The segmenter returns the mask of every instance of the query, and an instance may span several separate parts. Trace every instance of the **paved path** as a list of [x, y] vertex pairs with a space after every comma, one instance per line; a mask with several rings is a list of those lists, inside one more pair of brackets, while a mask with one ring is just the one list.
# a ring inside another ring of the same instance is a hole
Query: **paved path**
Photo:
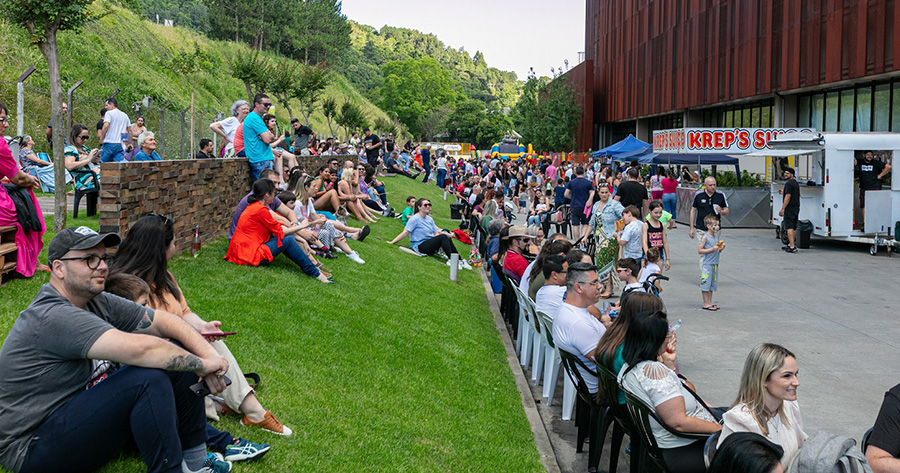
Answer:
[[[781, 344], [797, 354], [801, 383], [799, 397], [806, 433], [825, 430], [859, 439], [873, 423], [885, 391], [900, 381], [900, 324], [897, 319], [900, 308], [900, 255], [871, 257], [866, 246], [813, 239], [811, 249], [792, 254], [782, 252], [773, 230], [725, 229], [721, 235], [727, 246], [721, 257], [720, 278], [714, 302], [723, 308], [717, 312], [700, 311], [698, 256], [695, 243], [688, 238], [686, 226], [681, 225], [669, 236], [673, 262], [662, 295], [672, 322], [682, 318], [678, 348], [680, 371], [696, 384], [699, 394], [713, 405], [729, 405], [734, 401], [744, 360], [751, 349], [762, 341]], [[574, 454], [574, 423], [560, 421], [561, 385], [557, 388], [557, 402], [551, 408], [539, 403], [542, 418], [548, 426], [561, 469], [565, 472], [585, 471], [588, 453]], [[608, 444], [600, 463], [603, 472], [608, 464]], [[623, 454], [619, 466], [627, 465], [628, 458]], [[533, 389], [536, 399], [541, 391]]]
[[[53, 215], [55, 210], [54, 207], [54, 196], [48, 196], [44, 197], [41, 197], [37, 197], [38, 201], [44, 215]], [[74, 195], [67, 195], [66, 198], [68, 211], [72, 211], [74, 208]], [[84, 211], [86, 204], [86, 200], [82, 199], [79, 211]]]

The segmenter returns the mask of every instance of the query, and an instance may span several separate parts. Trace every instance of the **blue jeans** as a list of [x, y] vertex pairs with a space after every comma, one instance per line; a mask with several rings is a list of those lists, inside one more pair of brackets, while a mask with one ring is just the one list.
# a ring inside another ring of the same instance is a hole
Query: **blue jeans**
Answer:
[[424, 171], [425, 175], [422, 182], [428, 183], [427, 182], [431, 172], [430, 159], [423, 159], [423, 163]]
[[23, 462], [21, 472], [94, 471], [118, 456], [121, 449], [129, 439], [134, 438], [149, 473], [181, 473], [182, 450], [204, 445], [207, 439], [204, 401], [188, 389], [198, 378], [194, 373], [174, 372], [130, 366], [126, 366], [114, 372], [106, 379], [88, 390], [81, 391], [50, 415], [38, 428]]
[[265, 160], [267, 161], [249, 162], [252, 176], [252, 179], [254, 182], [259, 179], [259, 177], [262, 171], [268, 169], [273, 169], [274, 164], [274, 160]]
[[667, 193], [662, 195], [662, 201], [665, 211], [671, 213], [673, 221], [676, 217], [677, 199], [677, 193]]
[[437, 171], [436, 178], [438, 187], [443, 188], [444, 188], [444, 185], [446, 177], [446, 170], [444, 169], [438, 169]]
[[387, 205], [386, 191], [384, 186], [373, 186], [377, 193], [380, 199], [384, 205]]
[[104, 143], [101, 148], [101, 162], [119, 162], [124, 161], [125, 155], [121, 143]]
[[536, 225], [540, 226], [541, 224], [541, 216], [539, 215], [532, 215], [534, 216], [529, 216], [527, 220], [527, 225]]
[[222, 453], [225, 453], [228, 446], [233, 444], [234, 438], [228, 431], [221, 431], [211, 425], [207, 421], [206, 428], [207, 442], [207, 447], [211, 450]]
[[[273, 258], [284, 252], [288, 258], [300, 267], [305, 274], [311, 277], [318, 277], [320, 273], [319, 271], [303, 251], [292, 235], [289, 235], [282, 238], [280, 248], [278, 245], [278, 239], [275, 235], [265, 244], [271, 251]], [[267, 262], [263, 262], [265, 265]]]

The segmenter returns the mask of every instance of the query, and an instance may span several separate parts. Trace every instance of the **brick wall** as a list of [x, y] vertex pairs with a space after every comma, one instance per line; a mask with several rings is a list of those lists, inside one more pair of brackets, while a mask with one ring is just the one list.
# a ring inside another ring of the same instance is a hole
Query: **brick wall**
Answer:
[[166, 215], [174, 220], [175, 243], [179, 253], [190, 248], [194, 225], [199, 225], [202, 243], [227, 235], [233, 212], [237, 204], [250, 190], [250, 176], [247, 158], [236, 159], [172, 160], [141, 162], [102, 163], [101, 168], [101, 186], [99, 210], [99, 227], [101, 233], [116, 232], [124, 237], [128, 230], [138, 219], [151, 213]]

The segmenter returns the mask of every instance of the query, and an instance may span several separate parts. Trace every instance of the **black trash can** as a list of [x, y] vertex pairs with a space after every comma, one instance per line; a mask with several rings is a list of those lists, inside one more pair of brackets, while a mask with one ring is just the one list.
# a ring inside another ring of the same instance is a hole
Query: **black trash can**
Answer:
[[808, 220], [800, 220], [798, 223], [798, 239], [797, 246], [802, 249], [810, 249], [810, 244], [811, 234], [814, 228], [813, 224]]
[[462, 220], [462, 212], [465, 206], [464, 204], [458, 203], [450, 204], [450, 218], [453, 220]]

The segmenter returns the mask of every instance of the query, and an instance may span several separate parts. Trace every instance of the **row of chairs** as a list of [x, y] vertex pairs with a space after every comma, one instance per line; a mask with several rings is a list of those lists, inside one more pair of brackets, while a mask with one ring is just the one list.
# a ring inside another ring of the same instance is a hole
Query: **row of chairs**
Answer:
[[[708, 468], [715, 451], [718, 435], [681, 433], [666, 425], [653, 409], [631, 393], [625, 392], [626, 403], [624, 407], [618, 404], [617, 390], [621, 389], [617, 382], [617, 375], [603, 365], [586, 366], [578, 357], [554, 346], [552, 334], [552, 320], [548, 315], [535, 310], [534, 301], [526, 294], [495, 265], [494, 269], [501, 277], [504, 293], [508, 292], [505, 318], [511, 322], [515, 319], [516, 349], [522, 368], [531, 368], [531, 378], [537, 387], [543, 383], [542, 395], [551, 406], [562, 370], [566, 375], [563, 380], [562, 420], [571, 420], [574, 412], [576, 429], [576, 452], [583, 452], [584, 441], [588, 438], [588, 471], [597, 471], [607, 432], [611, 426], [609, 473], [616, 473], [620, 450], [625, 433], [631, 440], [630, 473], [658, 470], [668, 472], [665, 459], [651, 431], [651, 419], [676, 436], [705, 442], [704, 452]], [[590, 392], [579, 368], [599, 378], [599, 390], [594, 395]], [[696, 393], [689, 390], [701, 404], [705, 405]]]

